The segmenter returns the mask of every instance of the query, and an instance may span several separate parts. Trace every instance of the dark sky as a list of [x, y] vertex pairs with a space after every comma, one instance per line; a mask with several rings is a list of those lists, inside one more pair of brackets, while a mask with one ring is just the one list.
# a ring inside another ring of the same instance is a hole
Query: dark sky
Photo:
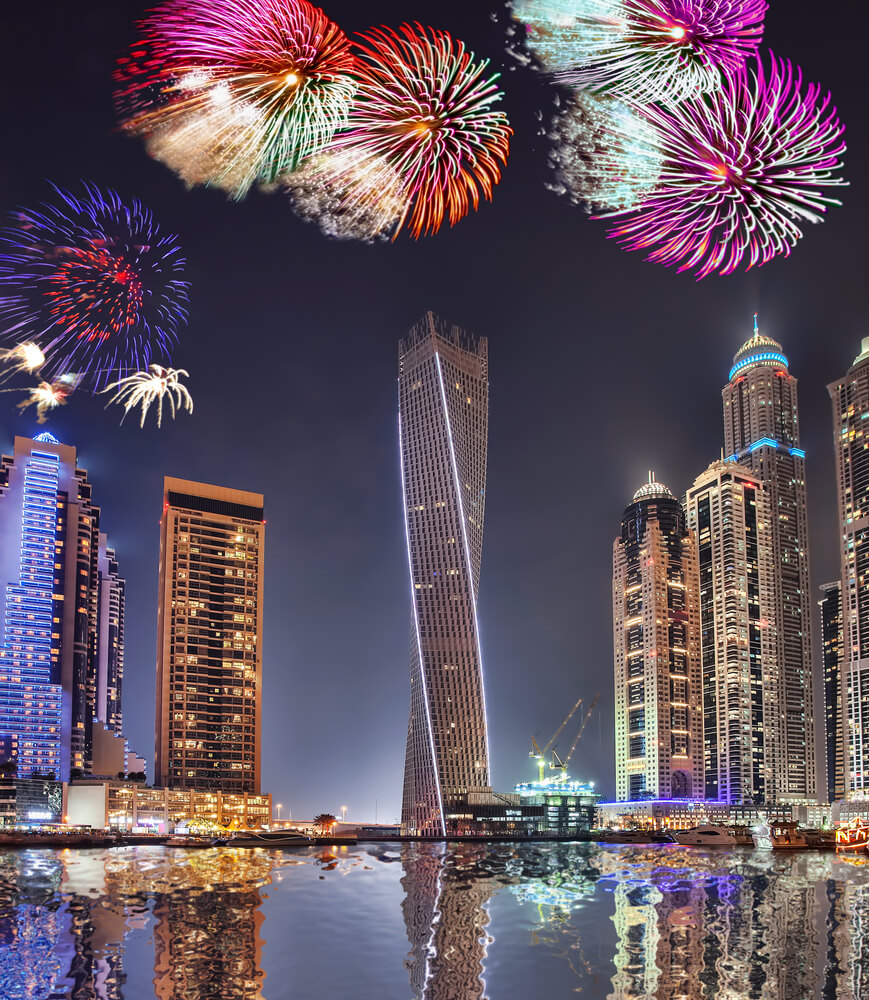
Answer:
[[[437, 237], [376, 247], [330, 242], [296, 218], [284, 196], [254, 193], [239, 205], [203, 188], [190, 192], [136, 142], [114, 131], [111, 71], [145, 5], [126, 0], [52, 0], [38, 4], [5, 3], [0, 18], [1, 210], [46, 197], [45, 178], [66, 187], [86, 178], [143, 200], [166, 228], [180, 233], [189, 261], [191, 319], [172, 360], [189, 371], [196, 411], [162, 427], [117, 426], [118, 413], [81, 394], [52, 419], [48, 429], [78, 448], [128, 583], [125, 718], [130, 741], [152, 761], [158, 528], [164, 474], [265, 493], [267, 517], [263, 748], [263, 786], [298, 817], [347, 805], [349, 818], [394, 819], [399, 812], [409, 691], [409, 603], [396, 439], [397, 340], [428, 309], [489, 339], [491, 390], [487, 512], [480, 603], [494, 785], [503, 791], [531, 775], [527, 751], [531, 733], [547, 738], [579, 695], [603, 695], [571, 770], [613, 792], [611, 546], [624, 507], [650, 467], [679, 495], [719, 452], [722, 441], [720, 389], [758, 309], [763, 330], [782, 342], [799, 379], [803, 445], [807, 447], [813, 588], [838, 574], [829, 399], [824, 386], [845, 372], [869, 327], [865, 249], [867, 150], [864, 4], [772, 2], [764, 41], [830, 89], [848, 128], [845, 204], [808, 232], [791, 256], [744, 275], [695, 281], [626, 253], [604, 237], [604, 227], [546, 190], [546, 148], [535, 113], [552, 101], [541, 80], [524, 70], [505, 71], [506, 108], [516, 132], [511, 157], [493, 203]], [[503, 20], [493, 23], [494, 4], [460, 0], [334, 1], [325, 10], [348, 32], [413, 18], [450, 31], [497, 65], [503, 63]], [[0, 447], [39, 428], [10, 405], [3, 413]]]

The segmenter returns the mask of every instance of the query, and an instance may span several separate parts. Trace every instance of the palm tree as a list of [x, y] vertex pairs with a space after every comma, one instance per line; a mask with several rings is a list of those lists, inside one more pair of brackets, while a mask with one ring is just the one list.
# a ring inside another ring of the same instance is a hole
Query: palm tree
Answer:
[[323, 813], [315, 816], [313, 820], [315, 827], [319, 828], [322, 833], [328, 834], [333, 826], [337, 823], [337, 819], [333, 814]]

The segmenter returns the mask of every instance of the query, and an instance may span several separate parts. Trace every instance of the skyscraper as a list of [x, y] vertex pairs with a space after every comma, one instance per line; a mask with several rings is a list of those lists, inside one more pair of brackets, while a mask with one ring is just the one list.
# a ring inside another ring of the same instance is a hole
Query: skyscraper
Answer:
[[166, 477], [164, 484], [159, 571], [155, 782], [163, 786], [215, 789], [230, 793], [260, 792], [260, 745], [264, 539], [263, 495]]
[[838, 519], [841, 547], [842, 676], [841, 713], [845, 759], [844, 791], [849, 799], [869, 797], [869, 625], [869, 431], [864, 425], [864, 417], [869, 421], [869, 337], [862, 343], [862, 350], [845, 376], [827, 386], [832, 402], [837, 481]]
[[125, 582], [120, 576], [115, 551], [108, 546], [107, 536], [100, 531], [98, 556], [99, 592], [97, 661], [95, 704], [95, 717], [116, 734], [120, 734], [122, 730], [122, 713], [121, 702], [124, 656]]
[[732, 461], [714, 463], [696, 479], [686, 496], [686, 519], [695, 536], [699, 558], [700, 653], [703, 683], [705, 794], [706, 799], [743, 804], [775, 802], [782, 775], [778, 720], [780, 716], [775, 611], [775, 596], [769, 500], [760, 479]]
[[830, 803], [845, 799], [845, 728], [843, 724], [843, 613], [841, 597], [842, 589], [840, 580], [822, 585], [820, 589], [824, 596], [818, 603], [821, 610], [823, 661], [824, 666], [825, 728], [827, 798]]
[[791, 375], [781, 345], [758, 332], [756, 317], [754, 334], [736, 353], [727, 384], [722, 391], [726, 454], [759, 476], [769, 496], [772, 519], [771, 535], [776, 592], [775, 596], [779, 673], [779, 740], [783, 762], [781, 783], [777, 791], [778, 802], [817, 801], [813, 703], [813, 686], [807, 514], [805, 475], [805, 453], [800, 447], [796, 378]]
[[399, 345], [399, 432], [403, 497], [412, 604], [411, 693], [401, 823], [409, 833], [438, 835], [447, 832], [451, 819], [472, 796], [491, 793], [481, 653], [477, 621], [477, 604], [485, 505], [488, 404], [487, 341], [444, 326], [430, 312]]
[[648, 483], [638, 490], [624, 513], [620, 534], [613, 546], [614, 669], [615, 691], [616, 797], [618, 801], [665, 798], [702, 798], [704, 786], [702, 695], [699, 649], [698, 567], [694, 536], [685, 523], [683, 507], [666, 486], [656, 482], [651, 472]]
[[[100, 643], [100, 553], [99, 508], [93, 505], [86, 471], [78, 468], [75, 448], [60, 443], [47, 431], [34, 439], [15, 437], [13, 456], [3, 456], [0, 466], [0, 584], [5, 587], [4, 633], [0, 657], [0, 730], [4, 743], [16, 755], [19, 777], [50, 771], [63, 780], [90, 771], [93, 747], [93, 724], [97, 708], [98, 664], [104, 651]], [[123, 601], [115, 599], [118, 626], [122, 630]], [[119, 702], [113, 710], [116, 725], [121, 726]], [[116, 587], [121, 585], [115, 568]]]

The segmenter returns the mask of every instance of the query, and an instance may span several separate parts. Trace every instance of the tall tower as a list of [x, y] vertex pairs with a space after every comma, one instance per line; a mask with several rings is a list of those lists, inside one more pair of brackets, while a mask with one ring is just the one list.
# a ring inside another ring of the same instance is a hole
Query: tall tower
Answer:
[[620, 534], [613, 546], [614, 674], [615, 687], [616, 801], [668, 798], [702, 798], [704, 789], [702, 690], [699, 652], [698, 567], [694, 536], [686, 526], [682, 506], [667, 487], [655, 481], [651, 472], [648, 483], [636, 492], [623, 517]]
[[845, 727], [843, 723], [843, 670], [844, 666], [842, 588], [840, 580], [822, 585], [820, 589], [824, 596], [818, 603], [821, 610], [823, 661], [824, 669], [824, 703], [827, 797], [830, 803], [845, 799]]
[[758, 475], [769, 496], [772, 519], [772, 547], [776, 587], [775, 600], [779, 670], [780, 742], [783, 764], [783, 780], [776, 793], [780, 802], [817, 801], [814, 731], [811, 614], [805, 468], [805, 453], [800, 447], [796, 380], [790, 373], [781, 345], [758, 332], [756, 316], [754, 334], [736, 353], [728, 384], [722, 389], [726, 454]]
[[733, 462], [714, 462], [688, 490], [685, 503], [688, 525], [695, 534], [699, 558], [700, 652], [703, 676], [705, 788], [706, 799], [741, 804], [775, 802], [782, 774], [778, 721], [780, 716], [775, 610], [775, 589], [769, 499], [759, 478]]
[[13, 454], [0, 462], [0, 584], [5, 590], [4, 630], [0, 658], [0, 733], [6, 746], [14, 749], [20, 778], [38, 771], [51, 771], [60, 779], [69, 780], [71, 773], [90, 773], [99, 650], [99, 508], [93, 505], [86, 471], [78, 468], [75, 448], [62, 444], [47, 431], [34, 439], [15, 437]]
[[845, 774], [844, 787], [847, 798], [869, 798], [869, 640], [869, 490], [869, 430], [864, 425], [869, 418], [869, 337], [862, 343], [862, 350], [845, 376], [828, 386], [833, 408], [834, 445], [836, 456], [838, 519], [841, 545], [842, 683], [840, 710], [844, 731]]
[[122, 706], [121, 701], [124, 659], [125, 581], [120, 576], [115, 551], [108, 546], [107, 536], [100, 531], [98, 561], [99, 583], [98, 633], [95, 717], [117, 735], [122, 733]]
[[263, 496], [169, 477], [165, 478], [159, 569], [155, 782], [162, 786], [221, 790], [230, 793], [260, 792], [260, 743], [264, 550]]
[[411, 663], [411, 691], [401, 823], [409, 833], [437, 835], [448, 832], [450, 814], [473, 793], [491, 793], [481, 652], [476, 616], [484, 520], [487, 447], [488, 397], [487, 341], [446, 327], [430, 313], [399, 344], [399, 430], [404, 511], [413, 613]]

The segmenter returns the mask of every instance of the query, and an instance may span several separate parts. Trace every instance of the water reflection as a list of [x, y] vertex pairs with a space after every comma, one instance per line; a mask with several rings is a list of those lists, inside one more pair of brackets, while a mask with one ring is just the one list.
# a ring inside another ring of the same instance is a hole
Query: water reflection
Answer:
[[[389, 844], [367, 849], [290, 853], [230, 850], [182, 852], [157, 847], [116, 850], [0, 852], [0, 996], [6, 1000], [143, 1000], [143, 991], [127, 988], [128, 973], [145, 968], [157, 1000], [272, 1000], [296, 996], [292, 973], [306, 967], [327, 973], [336, 956], [372, 979], [371, 956], [347, 939], [337, 942], [322, 916], [333, 906], [350, 907], [344, 933], [352, 936], [363, 918], [392, 927], [400, 910], [408, 943], [389, 940], [375, 959], [384, 966], [382, 998], [426, 1000], [510, 1000], [516, 996], [565, 996], [577, 991], [596, 1000], [855, 1000], [869, 996], [869, 879], [867, 863], [814, 852], [781, 856], [750, 851], [715, 853], [676, 847], [572, 845], [501, 845]], [[300, 946], [282, 918], [289, 912], [312, 916], [306, 946]], [[403, 955], [406, 986], [397, 993]]]

